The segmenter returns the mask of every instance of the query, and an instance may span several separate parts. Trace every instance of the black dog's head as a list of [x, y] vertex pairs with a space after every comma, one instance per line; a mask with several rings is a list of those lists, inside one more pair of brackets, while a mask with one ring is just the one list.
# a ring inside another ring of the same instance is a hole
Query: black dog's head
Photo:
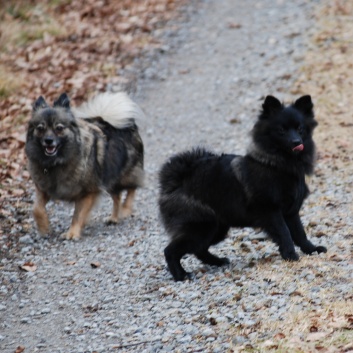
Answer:
[[283, 105], [278, 99], [272, 96], [267, 96], [262, 106], [263, 109], [260, 114], [252, 132], [252, 136], [256, 151], [264, 161], [267, 159], [269, 163], [276, 164], [288, 169], [297, 170], [297, 162], [302, 163], [306, 174], [312, 174], [315, 158], [315, 145], [312, 137], [313, 131], [317, 124], [317, 122], [314, 118], [313, 104], [310, 95], [305, 95], [296, 100], [294, 103], [288, 106]]
[[276, 98], [272, 96], [267, 96], [262, 106], [263, 108], [255, 125], [253, 131], [253, 140], [258, 148], [269, 154], [281, 155], [287, 158], [294, 157], [298, 158], [302, 155], [313, 154], [314, 150], [314, 143], [312, 139], [312, 134], [317, 123], [314, 118], [313, 105], [310, 95], [306, 95], [301, 97], [289, 106], [285, 106]]
[[76, 121], [70, 109], [70, 101], [67, 95], [64, 93], [55, 101], [52, 108], [47, 104], [43, 97], [39, 97], [33, 105], [32, 117], [29, 122], [27, 134], [26, 147], [26, 153], [29, 159], [38, 162], [47, 167], [59, 164], [65, 164], [77, 151], [78, 146], [76, 136], [78, 129]]

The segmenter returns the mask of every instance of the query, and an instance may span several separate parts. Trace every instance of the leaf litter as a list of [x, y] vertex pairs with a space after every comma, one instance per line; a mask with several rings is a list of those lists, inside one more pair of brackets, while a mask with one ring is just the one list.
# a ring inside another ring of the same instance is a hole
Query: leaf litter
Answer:
[[[341, 295], [338, 287], [346, 284], [351, 287], [351, 277], [345, 265], [353, 263], [353, 229], [351, 220], [353, 208], [351, 193], [353, 182], [352, 104], [353, 100], [353, 4], [350, 0], [323, 1], [318, 8], [316, 15], [317, 28], [313, 36], [301, 70], [292, 90], [292, 95], [311, 94], [315, 103], [316, 115], [319, 125], [315, 132], [315, 139], [318, 150], [318, 162], [315, 174], [309, 181], [312, 194], [307, 201], [305, 209], [313, 209], [313, 220], [306, 226], [308, 233], [322, 239], [324, 243], [330, 236], [338, 239], [325, 256], [302, 258], [300, 262], [291, 265], [280, 274], [273, 271], [271, 264], [264, 263], [257, 266], [256, 280], [266, 278], [275, 281], [280, 277], [283, 290], [277, 293], [284, 292], [295, 277], [308, 269], [313, 276], [313, 280], [296, 282], [297, 290], [289, 297], [294, 310], [287, 313], [280, 321], [275, 322], [263, 307], [259, 312], [259, 325], [258, 332], [273, 332], [273, 339], [263, 341], [259, 339], [251, 347], [236, 345], [231, 349], [235, 352], [259, 351], [264, 352], [321, 352], [332, 353], [353, 351], [353, 295]], [[247, 336], [251, 331], [237, 327], [233, 334]], [[319, 288], [316, 299], [313, 299], [312, 286]], [[299, 304], [304, 305], [303, 309], [299, 312], [294, 308]], [[337, 188], [337, 194], [346, 196], [335, 198]]]
[[[121, 70], [126, 70], [134, 64], [134, 60], [147, 52], [159, 49], [162, 44], [157, 36], [167, 25], [168, 21], [177, 16], [185, 0], [106, 0], [102, 1], [88, 0], [83, 3], [78, 0], [67, 0], [37, 2], [24, 0], [16, 1], [0, 1], [0, 129], [0, 218], [1, 222], [0, 237], [7, 235], [7, 242], [11, 242], [15, 237], [26, 233], [29, 223], [31, 204], [31, 184], [29, 174], [26, 168], [26, 157], [24, 151], [27, 121], [29, 120], [33, 101], [42, 95], [50, 102], [62, 92], [67, 92], [75, 105], [79, 104], [97, 91], [105, 91], [109, 85], [128, 89], [133, 86], [137, 78], [132, 74], [123, 74]], [[21, 216], [21, 226], [16, 213], [19, 208], [28, 216]]]

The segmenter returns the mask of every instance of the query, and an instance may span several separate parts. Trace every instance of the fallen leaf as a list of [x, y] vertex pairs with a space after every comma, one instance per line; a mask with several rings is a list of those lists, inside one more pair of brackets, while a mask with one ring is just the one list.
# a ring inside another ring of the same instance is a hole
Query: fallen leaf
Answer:
[[135, 245], [136, 241], [136, 238], [135, 240], [131, 240], [128, 244], [129, 247], [131, 247]]
[[70, 261], [65, 264], [69, 265], [74, 265], [77, 263], [74, 261]]
[[283, 339], [287, 336], [286, 335], [282, 333], [278, 333], [273, 337], [276, 339]]
[[210, 324], [213, 325], [217, 325], [217, 322], [215, 318], [212, 317], [208, 320], [210, 320]]
[[270, 340], [266, 340], [263, 344], [263, 346], [269, 349], [276, 349], [278, 348], [278, 344]]
[[318, 332], [318, 327], [316, 326], [311, 326], [309, 330], [311, 333], [316, 332]]
[[37, 270], [37, 266], [33, 263], [31, 262], [27, 262], [22, 265], [18, 267], [21, 267], [19, 268], [27, 272], [35, 272]]
[[102, 265], [98, 262], [92, 262], [91, 265], [92, 268], [97, 268], [101, 266]]
[[346, 352], [353, 350], [353, 343], [350, 343], [342, 347], [343, 351]]
[[336, 318], [331, 322], [327, 325], [330, 327], [335, 328], [333, 329], [337, 329], [348, 328], [346, 329], [352, 328], [349, 322], [349, 319], [345, 317], [340, 317]]
[[242, 25], [238, 23], [234, 22], [230, 22], [229, 24], [228, 22], [228, 28], [233, 29], [238, 29], [242, 27]]
[[20, 189], [13, 189], [12, 191], [11, 189], [11, 194], [14, 196], [22, 196], [25, 192], [24, 190]]
[[312, 332], [314, 333], [309, 333], [307, 336], [306, 341], [310, 342], [317, 341], [318, 341], [324, 338], [330, 334], [330, 332]]
[[235, 118], [231, 118], [229, 121], [230, 124], [237, 124], [241, 122], [239, 119]]
[[294, 292], [290, 293], [290, 296], [303, 296], [303, 294], [299, 291], [292, 291]]
[[351, 325], [353, 325], [353, 314], [346, 314], [345, 317], [350, 324]]
[[22, 353], [25, 349], [26, 348], [22, 346], [18, 346], [15, 351], [15, 353]]

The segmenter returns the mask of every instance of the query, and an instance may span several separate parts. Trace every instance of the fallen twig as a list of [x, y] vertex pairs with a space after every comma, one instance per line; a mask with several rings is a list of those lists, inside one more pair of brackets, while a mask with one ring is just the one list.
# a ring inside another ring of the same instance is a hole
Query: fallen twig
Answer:
[[115, 346], [111, 347], [114, 349], [119, 349], [126, 348], [139, 345], [145, 344], [148, 343], [152, 343], [160, 341], [158, 340], [153, 340], [151, 341], [144, 341], [133, 343], [128, 343]]

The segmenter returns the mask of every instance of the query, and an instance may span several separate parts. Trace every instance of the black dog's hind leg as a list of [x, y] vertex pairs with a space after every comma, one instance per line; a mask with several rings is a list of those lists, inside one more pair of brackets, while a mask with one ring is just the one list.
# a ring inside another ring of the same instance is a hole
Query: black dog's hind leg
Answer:
[[210, 253], [208, 250], [208, 249], [201, 252], [199, 252], [195, 254], [198, 259], [204, 263], [210, 265], [214, 266], [218, 266], [218, 267], [226, 265], [230, 263], [229, 259], [225, 257], [221, 258], [217, 256]]
[[175, 239], [165, 248], [164, 253], [168, 268], [172, 275], [175, 281], [182, 281], [187, 278], [191, 278], [191, 274], [185, 271], [180, 262], [182, 257], [186, 254], [190, 252], [190, 248], [187, 240], [184, 236], [179, 238]]
[[208, 252], [208, 249], [218, 230], [217, 221], [211, 222], [195, 222], [183, 224], [170, 244], [165, 248], [164, 252], [167, 264], [170, 271], [176, 281], [181, 281], [190, 276], [183, 268], [180, 263], [181, 258], [186, 254], [194, 254], [202, 261], [209, 264], [220, 266], [225, 264], [227, 260], [222, 259]]
[[320, 253], [324, 252], [325, 253], [327, 252], [327, 248], [323, 246], [316, 246], [308, 240], [308, 239], [298, 213], [295, 215], [290, 217], [286, 217], [286, 223], [291, 233], [292, 238], [295, 244], [300, 247], [301, 250], [306, 254], [311, 254], [315, 252]]
[[279, 246], [279, 250], [281, 255], [284, 260], [297, 261], [299, 257], [295, 250], [293, 241], [291, 235], [290, 231], [283, 217], [281, 212], [276, 212], [266, 218], [265, 222], [265, 226], [263, 227], [266, 232]]
[[[225, 257], [221, 258], [214, 255], [209, 252], [208, 247], [196, 253], [195, 252], [196, 257], [204, 263], [215, 266], [221, 266], [226, 265], [230, 263], [229, 259]], [[229, 226], [225, 225], [218, 225], [218, 229], [217, 231], [212, 237], [210, 245], [213, 245], [218, 243], [224, 240], [226, 237], [229, 230]]]

